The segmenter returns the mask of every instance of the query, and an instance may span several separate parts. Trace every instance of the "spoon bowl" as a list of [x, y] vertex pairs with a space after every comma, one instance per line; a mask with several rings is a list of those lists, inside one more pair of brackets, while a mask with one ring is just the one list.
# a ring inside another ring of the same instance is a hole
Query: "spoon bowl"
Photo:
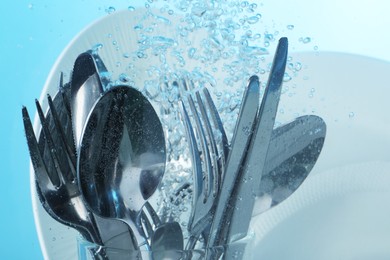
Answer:
[[132, 230], [138, 245], [148, 244], [140, 226], [140, 220], [139, 213], [146, 200], [154, 193], [162, 179], [165, 169], [166, 152], [164, 135], [161, 123], [153, 107], [140, 91], [127, 86], [116, 86], [106, 92], [95, 104], [89, 116], [83, 132], [78, 163], [78, 176], [81, 190], [86, 202], [93, 212], [102, 217], [119, 219], [127, 223]]

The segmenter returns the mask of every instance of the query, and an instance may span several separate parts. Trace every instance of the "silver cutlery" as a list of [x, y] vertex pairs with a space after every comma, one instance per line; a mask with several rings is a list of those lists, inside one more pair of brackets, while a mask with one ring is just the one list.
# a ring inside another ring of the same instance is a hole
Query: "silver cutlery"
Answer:
[[72, 76], [70, 83], [70, 106], [72, 118], [72, 124], [74, 135], [76, 149], [78, 150], [80, 145], [82, 132], [83, 129], [88, 116], [93, 106], [103, 93], [109, 83], [105, 77], [100, 75], [107, 75], [108, 73], [106, 68], [100, 57], [90, 50], [79, 55], [75, 61]]
[[[217, 232], [213, 233], [210, 242], [213, 243], [217, 242], [220, 245], [229, 244], [244, 238], [247, 234], [254, 206], [256, 196], [256, 192], [264, 169], [269, 145], [276, 116], [287, 59], [288, 45], [287, 38], [281, 38], [278, 45], [268, 81], [259, 110], [254, 123], [255, 126], [252, 138], [246, 154], [246, 160], [242, 165], [239, 178], [237, 178], [234, 187], [229, 203], [226, 207], [225, 215], [221, 218], [216, 227]], [[235, 248], [231, 250], [228, 249], [224, 254], [224, 259], [230, 259], [233, 257], [242, 258], [245, 246], [246, 245], [242, 244], [239, 246], [242, 250]], [[243, 253], [236, 253], [239, 251]]]
[[[129, 86], [113, 86], [107, 76], [107, 70], [99, 56], [90, 51], [81, 54], [75, 61], [71, 81], [64, 86], [62, 74], [60, 81], [60, 90], [53, 100], [48, 96], [49, 109], [45, 117], [40, 104], [36, 103], [42, 130], [37, 141], [26, 107], [22, 109], [25, 130], [32, 163], [35, 170], [38, 194], [44, 208], [54, 219], [79, 231], [84, 238], [98, 245], [92, 252], [94, 259], [112, 260], [135, 257], [143, 259], [191, 259], [193, 250], [198, 248], [207, 249], [201, 254], [207, 259], [241, 259], [245, 251], [245, 243], [234, 244], [246, 237], [252, 215], [261, 213], [285, 200], [302, 184], [317, 161], [325, 140], [326, 126], [323, 120], [316, 116], [303, 116], [274, 129], [274, 125], [286, 63], [288, 43], [286, 38], [280, 38], [266, 88], [260, 103], [260, 84], [257, 75], [250, 78], [244, 93], [232, 139], [229, 143], [219, 114], [207, 88], [200, 90], [189, 77], [173, 84], [176, 88], [184, 87], [179, 107], [189, 148], [192, 165], [193, 186], [185, 182], [179, 189], [189, 192], [178, 192], [177, 197], [192, 194], [192, 205], [187, 228], [189, 236], [185, 244], [181, 225], [169, 216], [157, 214], [149, 200], [159, 186], [165, 171], [166, 151], [164, 132], [159, 118], [150, 102], [141, 92]], [[172, 204], [180, 203], [180, 198], [174, 198]], [[116, 254], [116, 248], [125, 253]], [[216, 131], [221, 138], [215, 138]]]
[[326, 125], [322, 118], [312, 115], [305, 115], [297, 118], [291, 122], [281, 126], [273, 130], [265, 164], [263, 174], [262, 173], [260, 184], [257, 189], [256, 206], [253, 213], [254, 215], [259, 214], [277, 205], [283, 201], [296, 191], [306, 178], [314, 166], [320, 154], [325, 140], [326, 132]]
[[[215, 193], [210, 189], [208, 193], [204, 180], [199, 148], [197, 142], [188, 113], [182, 101], [180, 101], [181, 112], [186, 130], [187, 139], [189, 143], [191, 156], [193, 175], [193, 180], [194, 184], [193, 191], [193, 203], [188, 224], [188, 228], [190, 235], [189, 240], [186, 246], [187, 251], [192, 249], [195, 245], [199, 238], [207, 222], [207, 218], [210, 218], [210, 211], [214, 201], [213, 195]], [[203, 154], [208, 162], [208, 167], [211, 167], [210, 156], [207, 146], [208, 145], [202, 144]], [[197, 122], [197, 131], [202, 137], [204, 143], [206, 142], [205, 138], [205, 134], [202, 127], [198, 125], [201, 122]], [[208, 175], [205, 177], [210, 183], [213, 178], [211, 169], [207, 169], [205, 173]], [[199, 121], [199, 116], [194, 108], [191, 108], [197, 121]], [[190, 96], [188, 100], [192, 100]], [[212, 189], [216, 188], [214, 185]]]
[[144, 204], [157, 188], [165, 171], [165, 162], [166, 158], [164, 133], [159, 119], [151, 104], [138, 90], [127, 86], [115, 86], [103, 94], [96, 103], [90, 114], [83, 132], [78, 164], [78, 174], [81, 191], [88, 206], [94, 213], [102, 217], [116, 219], [123, 221], [131, 228], [137, 246], [150, 250], [150, 246], [142, 229], [140, 219], [140, 213]]
[[[265, 164], [265, 168], [257, 191], [256, 206], [252, 215], [260, 214], [279, 204], [295, 192], [307, 177], [317, 161], [322, 149], [325, 140], [326, 132], [326, 125], [322, 118], [312, 115], [306, 115], [297, 118], [291, 122], [285, 124], [278, 127], [273, 130]], [[190, 183], [185, 183], [179, 187], [176, 193], [176, 198], [172, 198], [172, 204], [177, 205], [181, 202], [182, 191], [186, 190], [184, 196], [188, 193], [193, 193]]]
[[24, 126], [29, 150], [36, 177], [37, 192], [43, 206], [49, 215], [61, 223], [76, 229], [86, 239], [99, 245], [103, 245], [101, 239], [92, 215], [84, 204], [77, 183], [75, 170], [70, 162], [73, 156], [69, 152], [65, 142], [71, 138], [71, 133], [58, 122], [63, 122], [64, 118], [68, 118], [68, 125], [70, 125], [70, 118], [66, 110], [62, 110], [63, 104], [63, 96], [59, 92], [55, 97], [53, 101], [48, 97], [50, 109], [46, 119], [38, 101], [36, 102], [38, 113], [42, 126], [42, 134], [39, 142], [37, 141], [27, 109], [23, 106], [22, 110]]
[[[75, 157], [80, 151], [81, 133], [86, 123], [87, 118], [93, 106], [96, 102], [103, 94], [104, 90], [108, 88], [109, 82], [107, 77], [108, 71], [99, 55], [90, 50], [79, 55], [75, 60], [72, 73], [71, 80], [68, 84], [69, 99], [64, 102], [70, 113], [73, 132], [73, 136], [72, 140], [68, 140], [68, 145], [73, 147], [76, 151], [71, 154]], [[102, 218], [93, 214], [103, 245], [107, 247], [115, 245], [115, 248], [126, 250], [134, 250], [135, 248], [132, 242], [132, 235], [127, 225], [120, 221], [112, 219]], [[74, 161], [74, 168], [78, 167]], [[63, 82], [63, 78], [61, 74], [61, 82]]]
[[[184, 247], [184, 240], [182, 230], [180, 225], [177, 221], [170, 220], [166, 222], [162, 222], [159, 216], [151, 204], [147, 201], [144, 205], [141, 214], [141, 220], [145, 235], [150, 241], [150, 246], [154, 256], [158, 255], [163, 254], [163, 251], [182, 251]], [[157, 259], [161, 259], [158, 256]]]
[[[195, 102], [190, 94], [187, 98], [189, 108], [194, 119], [195, 125], [196, 137], [186, 108], [183, 101], [180, 102], [180, 106], [186, 130], [187, 140], [189, 140], [191, 151], [191, 158], [193, 165], [193, 178], [196, 186], [194, 190], [193, 199], [193, 205], [188, 223], [188, 230], [191, 235], [187, 248], [188, 249], [193, 247], [193, 243], [197, 241], [204, 227], [198, 227], [204, 218], [209, 218], [210, 211], [214, 204], [214, 198], [218, 192], [218, 188], [221, 176], [219, 165], [217, 161], [218, 155], [218, 151], [215, 142], [210, 123], [207, 116], [205, 107], [199, 92], [196, 92], [196, 98], [201, 114], [199, 115], [195, 106]], [[201, 160], [203, 160], [205, 164], [204, 170], [202, 169]], [[200, 142], [200, 145], [197, 144], [197, 138]], [[207, 175], [203, 176], [203, 171]], [[202, 116], [203, 123], [200, 121]]]
[[247, 148], [251, 139], [252, 134], [259, 103], [259, 97], [260, 85], [257, 76], [251, 76], [248, 86], [244, 94], [244, 98], [240, 110], [237, 123], [234, 132], [229, 155], [227, 160], [219, 195], [218, 193], [216, 208], [213, 216], [208, 243], [208, 248], [215, 246], [224, 245], [224, 235], [222, 234], [223, 226], [226, 226], [228, 213], [235, 210], [231, 203], [231, 196], [236, 184], [239, 172], [241, 169], [243, 160], [244, 160]]
[[[204, 235], [206, 245], [209, 233], [206, 227], [209, 229], [212, 219], [220, 217], [219, 215], [214, 215], [216, 210], [220, 205], [215, 202], [222, 203], [225, 202], [217, 199], [227, 195], [230, 187], [227, 185], [234, 185], [233, 178], [235, 177], [230, 172], [226, 175], [222, 176], [222, 170], [224, 166], [216, 160], [219, 154], [212, 131], [210, 121], [208, 118], [205, 106], [199, 92], [196, 92], [196, 97], [203, 123], [201, 121], [193, 100], [190, 94], [188, 97], [188, 101], [191, 112], [194, 118], [196, 132], [201, 144], [199, 149], [192, 129], [192, 125], [186, 109], [184, 103], [180, 101], [180, 106], [186, 131], [187, 139], [190, 145], [191, 157], [193, 164], [193, 170], [195, 186], [194, 190], [194, 202], [188, 228], [191, 236], [187, 245], [186, 249], [193, 249], [202, 232]], [[259, 90], [260, 90], [258, 78], [255, 76], [250, 78], [247, 88], [244, 94], [244, 101], [239, 113], [239, 120], [235, 129], [240, 129], [240, 134], [232, 142], [232, 150], [236, 152], [236, 156], [242, 155], [246, 145], [245, 138], [248, 143], [251, 132], [251, 126], [255, 117], [259, 102]], [[216, 122], [220, 121], [217, 111], [209, 107], [215, 107], [207, 91], [206, 93], [208, 108], [213, 118], [217, 118]], [[240, 161], [232, 161], [235, 165], [237, 171], [240, 166]], [[203, 171], [200, 163], [203, 158], [206, 167]], [[204, 183], [204, 179], [208, 184], [210, 192], [207, 192]], [[218, 186], [224, 176], [222, 187]], [[219, 130], [225, 135], [222, 125]], [[202, 172], [206, 172], [206, 177], [202, 177]], [[212, 179], [219, 179], [212, 184]], [[211, 150], [207, 147], [210, 142]], [[221, 154], [227, 154], [224, 150]], [[228, 147], [224, 143], [223, 147]], [[210, 156], [210, 150], [213, 152]], [[210, 158], [214, 159], [212, 163]], [[202, 153], [202, 158], [199, 157]]]

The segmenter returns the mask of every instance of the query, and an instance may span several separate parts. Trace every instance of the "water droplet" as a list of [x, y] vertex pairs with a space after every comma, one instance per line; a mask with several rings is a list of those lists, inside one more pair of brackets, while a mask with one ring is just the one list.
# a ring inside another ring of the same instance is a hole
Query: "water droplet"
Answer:
[[130, 77], [124, 73], [123, 73], [119, 75], [119, 80], [126, 83], [130, 81]]
[[92, 49], [92, 53], [94, 54], [98, 54], [98, 53], [100, 50], [101, 48], [102, 50], [103, 44], [99, 43], [97, 44], [96, 44], [90, 49]]
[[138, 31], [143, 29], [143, 25], [142, 24], [138, 24], [134, 26], [134, 30], [138, 30]]
[[248, 18], [247, 17], [246, 22], [250, 24], [254, 24], [258, 22], [259, 21], [259, 17], [257, 16], [253, 16]]
[[34, 8], [34, 4], [33, 3], [29, 3], [27, 7], [28, 7], [28, 9], [32, 10]]
[[311, 42], [311, 38], [309, 37], [302, 37], [298, 40], [305, 44], [307, 44]]
[[287, 25], [287, 29], [289, 30], [293, 30], [295, 26], [293, 25]]
[[355, 116], [354, 112], [350, 112], [348, 116], [350, 117], [348, 118], [353, 118]]
[[134, 11], [135, 9], [135, 7], [131, 6], [129, 6], [128, 9], [130, 11]]
[[287, 72], [284, 74], [283, 81], [283, 82], [287, 82], [291, 80], [292, 78]]
[[142, 51], [138, 51], [137, 53], [137, 57], [140, 58], [147, 58], [147, 54], [146, 54]]
[[111, 6], [109, 7], [104, 11], [109, 14], [110, 14], [116, 11], [115, 7]]

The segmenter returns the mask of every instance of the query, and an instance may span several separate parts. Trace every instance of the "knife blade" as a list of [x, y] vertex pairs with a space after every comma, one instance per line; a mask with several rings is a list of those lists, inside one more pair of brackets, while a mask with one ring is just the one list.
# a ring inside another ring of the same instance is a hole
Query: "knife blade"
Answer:
[[231, 149], [227, 161], [221, 184], [220, 191], [216, 198], [217, 202], [209, 235], [208, 246], [213, 246], [219, 244], [220, 232], [224, 223], [224, 218], [225, 212], [230, 210], [229, 200], [231, 195], [243, 160], [252, 135], [256, 115], [258, 110], [260, 98], [260, 86], [258, 76], [252, 76], [250, 79], [244, 94], [244, 99], [240, 109], [237, 124], [236, 124], [231, 145]]
[[[225, 227], [220, 234], [219, 243], [224, 242], [223, 244], [229, 244], [244, 238], [247, 234], [254, 206], [257, 191], [261, 178], [267, 156], [268, 149], [273, 129], [279, 101], [280, 100], [281, 90], [287, 60], [288, 48], [288, 42], [287, 38], [283, 37], [279, 41], [267, 85], [260, 108], [256, 117], [256, 124], [247, 154], [246, 160], [241, 170], [239, 178], [235, 181], [233, 193], [229, 202], [231, 210], [225, 213], [224, 221]], [[241, 253], [237, 253], [237, 247], [232, 250], [227, 249], [224, 255], [224, 259], [234, 259], [231, 257], [242, 257], [245, 248], [245, 244], [241, 244]]]

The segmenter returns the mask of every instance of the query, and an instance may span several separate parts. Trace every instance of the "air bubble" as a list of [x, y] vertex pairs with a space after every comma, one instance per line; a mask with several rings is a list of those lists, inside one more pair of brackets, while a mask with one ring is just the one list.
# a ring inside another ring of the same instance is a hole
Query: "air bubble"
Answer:
[[301, 40], [299, 41], [305, 44], [307, 44], [311, 42], [311, 38], [309, 37], [302, 37], [298, 40]]
[[287, 73], [285, 73], [283, 78], [283, 82], [287, 82], [291, 80], [293, 78]]
[[290, 24], [291, 25], [287, 25], [287, 29], [290, 30], [292, 30], [296, 27], [294, 25]]
[[91, 49], [93, 54], [98, 54], [98, 52], [102, 49], [103, 45], [104, 44], [99, 43], [97, 44], [95, 44]]
[[190, 48], [188, 52], [189, 59], [190, 58], [194, 58], [195, 52], [196, 52], [196, 48]]
[[105, 10], [107, 12], [105, 13], [111, 14], [116, 11], [115, 7], [111, 6], [109, 7]]
[[260, 19], [258, 16], [254, 16], [250, 17], [245, 21], [250, 24], [254, 24], [258, 22]]

